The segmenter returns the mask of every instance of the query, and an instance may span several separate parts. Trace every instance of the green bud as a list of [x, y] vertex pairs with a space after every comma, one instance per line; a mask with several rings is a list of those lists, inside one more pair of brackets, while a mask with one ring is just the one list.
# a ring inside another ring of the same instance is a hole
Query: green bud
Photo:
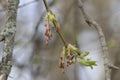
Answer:
[[68, 45], [68, 49], [70, 49], [73, 53], [77, 53], [80, 52], [79, 49], [74, 46], [70, 44]]
[[47, 12], [46, 17], [45, 15], [45, 19], [52, 22], [52, 21], [56, 19], [55, 14], [51, 13], [52, 12]]
[[64, 46], [63, 49], [61, 53], [61, 57], [65, 57], [66, 53], [65, 48]]

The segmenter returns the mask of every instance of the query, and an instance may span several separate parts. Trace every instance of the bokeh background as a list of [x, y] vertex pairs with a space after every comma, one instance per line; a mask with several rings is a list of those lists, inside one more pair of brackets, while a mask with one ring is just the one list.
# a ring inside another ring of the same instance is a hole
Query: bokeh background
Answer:
[[[79, 8], [78, 7], [78, 0], [47, 0], [48, 4], [51, 9], [56, 15], [58, 19], [60, 26], [62, 32], [65, 38], [69, 43], [74, 44], [77, 44], [80, 49], [82, 52], [86, 51], [90, 52], [89, 56], [87, 57], [91, 58], [97, 62], [97, 66], [95, 66], [92, 70], [89, 68], [76, 63], [67, 68], [65, 68], [65, 73], [63, 74], [61, 70], [58, 66], [59, 62], [60, 53], [62, 49], [63, 44], [55, 31], [54, 27], [52, 27], [52, 32], [53, 36], [48, 46], [45, 45], [45, 22], [44, 18], [45, 14], [46, 11], [42, 0], [20, 0], [20, 6], [22, 6], [18, 9], [17, 26], [17, 31], [15, 41], [14, 53], [13, 58], [14, 63], [8, 80], [104, 80], [104, 70], [102, 54], [98, 35], [95, 29], [91, 27], [88, 26], [85, 22]], [[101, 25], [106, 38], [107, 43], [109, 48], [111, 63], [113, 63], [117, 66], [120, 67], [120, 36], [119, 38], [120, 30], [120, 0], [82, 0], [84, 3], [84, 7], [87, 13]], [[5, 13], [3, 9], [3, 7], [0, 3], [0, 31], [2, 30], [5, 24], [5, 17], [6, 19]], [[120, 80], [120, 70], [114, 70], [113, 68], [112, 73], [112, 77], [111, 75], [112, 80]], [[1, 41], [0, 46], [0, 59], [2, 56], [3, 43]], [[77, 39], [77, 43], [76, 43], [76, 39]]]

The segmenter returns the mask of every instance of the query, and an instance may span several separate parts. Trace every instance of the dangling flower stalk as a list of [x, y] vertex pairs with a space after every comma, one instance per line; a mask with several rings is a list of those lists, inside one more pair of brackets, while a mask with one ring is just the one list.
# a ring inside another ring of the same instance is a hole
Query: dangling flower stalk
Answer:
[[85, 52], [81, 54], [80, 50], [76, 47], [72, 45], [67, 43], [67, 42], [64, 38], [60, 30], [60, 28], [57, 20], [55, 15], [49, 8], [46, 2], [46, 0], [43, 0], [45, 7], [47, 11], [47, 13], [45, 17], [45, 18], [47, 21], [46, 26], [46, 30], [45, 35], [47, 39], [46, 42], [47, 45], [48, 43], [48, 42], [51, 38], [52, 37], [50, 27], [50, 22], [53, 24], [56, 30], [56, 31], [61, 39], [64, 45], [63, 49], [61, 53], [59, 67], [62, 69], [64, 69], [66, 65], [68, 67], [70, 65], [76, 63], [74, 62], [78, 62], [83, 65], [86, 66], [90, 67], [92, 70], [93, 66], [96, 66], [96, 62], [91, 60], [92, 59], [85, 59], [85, 58], [88, 54], [88, 52]]
[[57, 22], [55, 14], [53, 14], [51, 10], [49, 8], [47, 4], [46, 0], [43, 0], [46, 10], [48, 14], [47, 16], [46, 14], [46, 19], [47, 17], [48, 21], [51, 21], [56, 29], [56, 31], [64, 44], [65, 47], [67, 47], [67, 43], [64, 38], [61, 32], [60, 31], [59, 24]]

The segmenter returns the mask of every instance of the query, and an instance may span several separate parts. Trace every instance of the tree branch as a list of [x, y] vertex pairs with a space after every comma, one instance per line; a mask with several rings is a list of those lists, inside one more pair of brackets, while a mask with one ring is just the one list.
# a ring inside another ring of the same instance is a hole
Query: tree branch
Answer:
[[111, 80], [111, 67], [117, 69], [118, 69], [118, 67], [112, 66], [111, 65], [110, 60], [109, 53], [107, 45], [104, 34], [100, 25], [94, 20], [89, 16], [87, 14], [84, 9], [84, 7], [82, 1], [83, 0], [79, 0], [79, 7], [81, 11], [81, 13], [82, 13], [85, 20], [87, 24], [91, 27], [92, 27], [96, 28], [97, 32], [98, 32], [100, 41], [103, 54], [104, 61], [105, 73], [105, 80]]
[[12, 64], [13, 49], [14, 45], [14, 41], [16, 30], [16, 22], [17, 12], [19, 1], [20, 0], [8, 0], [7, 9], [6, 8], [7, 15], [5, 27], [4, 32], [4, 42], [3, 53], [2, 60], [0, 64], [0, 77], [3, 76], [2, 78], [3, 80], [7, 80], [9, 74], [11, 70]]

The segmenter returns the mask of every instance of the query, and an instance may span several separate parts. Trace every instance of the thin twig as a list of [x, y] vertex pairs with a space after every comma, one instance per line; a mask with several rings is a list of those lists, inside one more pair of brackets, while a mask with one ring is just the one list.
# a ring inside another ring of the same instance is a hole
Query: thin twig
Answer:
[[[111, 70], [110, 65], [111, 65], [110, 60], [109, 53], [107, 45], [104, 34], [100, 25], [94, 20], [89, 16], [87, 14], [84, 9], [84, 8], [83, 4], [81, 0], [79, 0], [79, 7], [81, 11], [81, 13], [82, 13], [85, 20], [87, 24], [91, 27], [91, 26], [95, 28], [96, 28], [97, 32], [98, 32], [100, 41], [103, 54], [104, 61], [105, 73], [105, 80], [111, 80]], [[115, 67], [111, 66], [113, 68], [118, 69]]]
[[47, 4], [46, 0], [43, 0], [45, 7], [48, 13], [50, 10]]
[[30, 42], [34, 40], [38, 31], [39, 26], [41, 23], [43, 18], [42, 18], [45, 12], [43, 12], [35, 26], [34, 33], [31, 39], [30, 38]]

